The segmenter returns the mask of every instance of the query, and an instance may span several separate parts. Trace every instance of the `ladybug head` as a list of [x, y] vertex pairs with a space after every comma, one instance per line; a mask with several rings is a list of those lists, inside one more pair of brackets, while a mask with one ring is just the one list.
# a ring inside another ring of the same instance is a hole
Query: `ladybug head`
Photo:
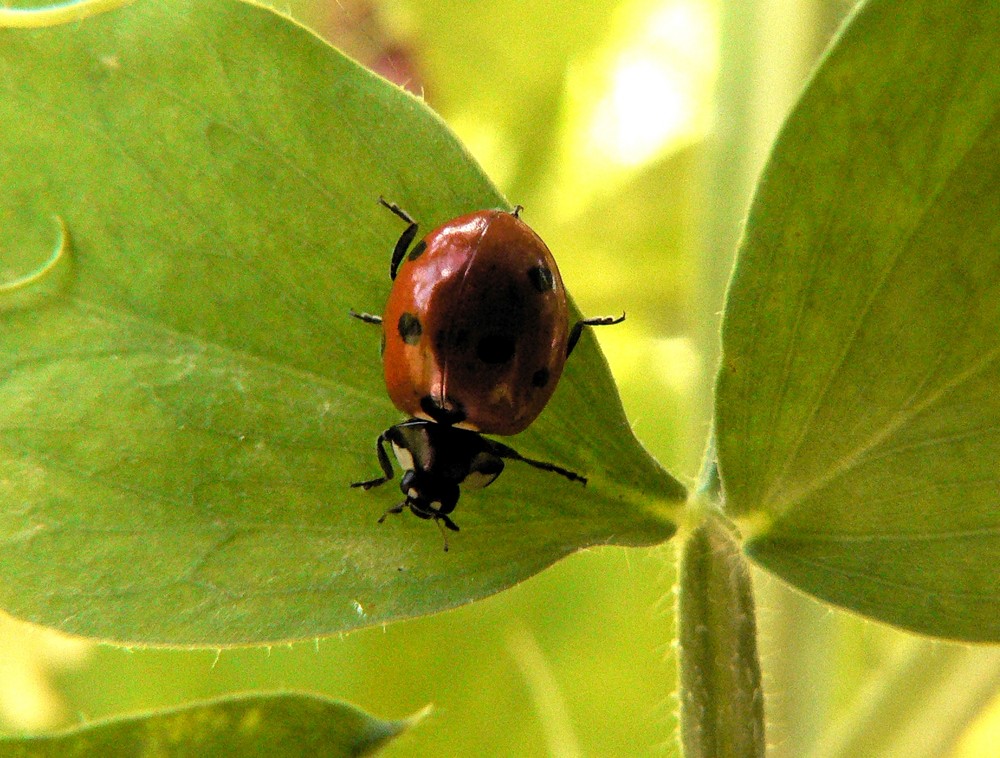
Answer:
[[[455, 509], [461, 492], [458, 484], [443, 477], [433, 475], [427, 472], [410, 469], [405, 471], [401, 479], [400, 488], [406, 499], [399, 505], [409, 508], [413, 514], [423, 519], [433, 519], [441, 521], [448, 528], [453, 531], [459, 531], [459, 527], [447, 516]], [[388, 513], [396, 511], [391, 509], [379, 519], [380, 524]]]
[[411, 419], [387, 430], [382, 437], [389, 442], [403, 472], [400, 487], [405, 499], [382, 515], [380, 523], [391, 513], [400, 513], [407, 508], [421, 519], [432, 519], [453, 531], [460, 529], [448, 515], [454, 511], [460, 496], [460, 486], [482, 488], [493, 482], [503, 470], [505, 464], [491, 449], [491, 443], [475, 432], [421, 419]]
[[376, 449], [383, 476], [371, 480], [356, 482], [352, 486], [367, 489], [384, 484], [393, 477], [393, 468], [384, 444], [389, 443], [402, 471], [400, 487], [405, 499], [385, 512], [378, 522], [383, 522], [389, 514], [398, 514], [407, 509], [421, 519], [434, 520], [440, 527], [458, 531], [458, 527], [450, 517], [458, 502], [461, 488], [483, 488], [494, 482], [504, 469], [504, 459], [517, 460], [538, 469], [555, 473], [586, 485], [586, 478], [556, 465], [522, 456], [510, 447], [483, 437], [477, 432], [423, 419], [412, 418], [388, 429], [379, 436]]

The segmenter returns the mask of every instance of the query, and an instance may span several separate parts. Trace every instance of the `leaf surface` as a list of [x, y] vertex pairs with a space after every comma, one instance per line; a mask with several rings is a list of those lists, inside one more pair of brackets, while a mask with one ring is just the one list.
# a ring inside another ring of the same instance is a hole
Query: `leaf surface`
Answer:
[[[683, 491], [635, 442], [594, 339], [585, 334], [550, 405], [533, 428], [510, 441], [524, 455], [558, 463], [591, 477], [587, 487], [513, 463], [492, 488], [464, 496], [454, 518], [463, 527], [446, 555], [436, 529], [406, 513], [379, 526], [375, 520], [400, 498], [395, 482], [366, 494], [347, 483], [377, 475], [374, 438], [401, 417], [388, 401], [381, 376], [378, 329], [347, 317], [349, 309], [379, 312], [389, 292], [388, 263], [402, 224], [375, 202], [381, 194], [398, 202], [428, 229], [471, 209], [509, 206], [439, 120], [421, 102], [355, 65], [301, 27], [264, 8], [239, 2], [142, 2], [76, 23], [44, 29], [0, 31], [0, 280], [0, 444], [0, 603], [14, 615], [87, 636], [152, 643], [242, 643], [303, 638], [440, 610], [502, 590], [581, 547], [599, 544], [646, 545], [669, 539]], [[55, 217], [69, 230], [66, 251], [43, 276], [59, 231]]]
[[814, 595], [885, 621], [924, 633], [969, 640], [1000, 640], [1000, 393], [1000, 98], [1000, 68], [996, 64], [1000, 6], [968, 0], [902, 2], [876, 0], [862, 6], [822, 63], [778, 140], [755, 200], [728, 298], [717, 400], [719, 465], [730, 514], [746, 518], [751, 534], [746, 549], [757, 561]]

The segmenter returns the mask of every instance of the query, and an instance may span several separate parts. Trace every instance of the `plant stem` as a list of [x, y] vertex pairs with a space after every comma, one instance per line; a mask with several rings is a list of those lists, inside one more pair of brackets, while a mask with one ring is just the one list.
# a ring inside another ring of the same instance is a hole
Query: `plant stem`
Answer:
[[679, 643], [681, 746], [686, 758], [748, 758], [764, 755], [763, 693], [757, 652], [755, 611], [749, 569], [730, 526], [718, 512], [705, 506], [702, 521], [687, 537], [681, 551], [677, 618]]

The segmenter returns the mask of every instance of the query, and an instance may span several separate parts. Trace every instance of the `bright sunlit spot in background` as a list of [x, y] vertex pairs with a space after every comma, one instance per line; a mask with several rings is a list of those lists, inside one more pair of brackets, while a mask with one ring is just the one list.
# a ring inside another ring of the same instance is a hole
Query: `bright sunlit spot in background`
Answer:
[[701, 370], [699, 354], [692, 340], [687, 337], [668, 337], [664, 338], [627, 340], [605, 340], [602, 344], [609, 361], [625, 374], [636, 374], [655, 379], [663, 385], [663, 389], [679, 396], [686, 396], [693, 390]]
[[497, 124], [486, 121], [477, 113], [466, 112], [457, 114], [449, 118], [449, 126], [458, 134], [471, 154], [475, 156], [477, 161], [486, 168], [491, 180], [499, 187], [507, 186], [516, 172], [517, 166], [517, 150]]
[[[614, 72], [611, 92], [599, 105], [588, 136], [594, 145], [612, 160], [625, 165], [634, 165], [643, 163], [656, 154], [690, 119], [690, 104], [678, 87], [677, 77], [654, 60], [647, 57], [624, 56]], [[656, 97], [648, 97], [649, 92], [659, 93]]]
[[[609, 92], [597, 104], [589, 135], [592, 145], [614, 161], [630, 166], [648, 161], [679, 138], [689, 137], [698, 130], [698, 89], [701, 85], [700, 77], [709, 61], [711, 26], [704, 6], [687, 3], [672, 3], [655, 10], [638, 40], [620, 54], [611, 72]], [[703, 43], [691, 45], [692, 40]]]
[[714, 5], [700, 0], [672, 0], [656, 2], [637, 0], [622, 6], [605, 46], [591, 58], [573, 63], [567, 77], [565, 138], [562, 159], [563, 186], [573, 186], [575, 192], [559, 194], [572, 206], [563, 205], [562, 212], [571, 215], [595, 193], [611, 189], [636, 169], [704, 136], [710, 125], [710, 101], [717, 68], [717, 38]]
[[17, 731], [51, 728], [63, 724], [67, 716], [56, 682], [59, 672], [82, 665], [94, 647], [90, 642], [65, 636], [54, 631], [18, 621], [0, 613], [0, 727]]

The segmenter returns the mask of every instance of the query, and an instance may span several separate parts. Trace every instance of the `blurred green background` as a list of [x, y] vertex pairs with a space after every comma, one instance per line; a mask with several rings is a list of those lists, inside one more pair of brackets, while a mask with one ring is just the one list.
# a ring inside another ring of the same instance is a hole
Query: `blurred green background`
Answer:
[[[845, 0], [715, 2], [711, 0], [584, 0], [564, 4], [431, 0], [286, 0], [277, 6], [388, 78], [422, 95], [446, 120], [553, 250], [576, 302], [587, 315], [628, 312], [626, 326], [598, 333], [637, 436], [681, 481], [693, 482], [707, 432], [722, 299], [742, 216], [772, 138], [819, 55], [851, 7]], [[292, 688], [320, 692], [355, 703], [377, 716], [399, 718], [434, 703], [433, 715], [385, 752], [389, 755], [633, 756], [674, 754], [673, 549], [599, 549], [576, 555], [511, 591], [450, 613], [288, 647], [210, 651], [127, 650], [64, 638], [0, 618], [0, 727], [9, 730], [40, 729], [248, 689]], [[984, 670], [959, 647], [926, 642], [821, 606], [758, 573], [762, 661], [767, 689], [768, 739], [774, 756], [800, 756], [843, 736], [912, 660], [941, 660], [959, 670]], [[1000, 706], [993, 674], [974, 703], [964, 704], [949, 734], [928, 722], [932, 736], [914, 738], [927, 755], [994, 756], [1000, 753]], [[925, 693], [943, 708], [969, 691], [968, 678], [958, 675], [953, 689]]]

